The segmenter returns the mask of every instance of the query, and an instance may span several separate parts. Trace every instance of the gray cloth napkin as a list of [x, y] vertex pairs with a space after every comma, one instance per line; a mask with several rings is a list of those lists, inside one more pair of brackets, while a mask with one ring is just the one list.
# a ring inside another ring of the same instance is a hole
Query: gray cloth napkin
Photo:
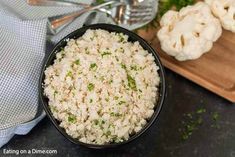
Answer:
[[[43, 111], [39, 109], [38, 101], [38, 81], [41, 69], [42, 62], [45, 55], [45, 48], [47, 29], [47, 17], [72, 12], [82, 8], [76, 7], [36, 7], [28, 6], [25, 0], [12, 0], [8, 1], [0, 1], [0, 147], [7, 143], [15, 134], [25, 135], [46, 115]], [[87, 13], [78, 18], [61, 32], [50, 39], [54, 42], [57, 42], [66, 35], [82, 26], [84, 22], [90, 13]], [[93, 22], [98, 22], [99, 18], [98, 16]], [[91, 4], [91, 0], [85, 2]]]

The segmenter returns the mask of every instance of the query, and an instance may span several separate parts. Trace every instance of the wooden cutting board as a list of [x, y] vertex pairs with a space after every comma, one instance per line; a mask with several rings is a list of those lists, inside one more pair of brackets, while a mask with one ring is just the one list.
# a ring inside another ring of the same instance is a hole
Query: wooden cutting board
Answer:
[[235, 102], [235, 33], [223, 30], [223, 34], [219, 39], [214, 45], [211, 51], [203, 55], [203, 56], [196, 60], [180, 62], [169, 56], [164, 53], [161, 49], [160, 44], [156, 36], [157, 29], [151, 29], [147, 31], [143, 30], [138, 30], [138, 34], [148, 41], [157, 52], [160, 56], [162, 62], [164, 66], [179, 74], [196, 83], [217, 94], [223, 97], [232, 102]]

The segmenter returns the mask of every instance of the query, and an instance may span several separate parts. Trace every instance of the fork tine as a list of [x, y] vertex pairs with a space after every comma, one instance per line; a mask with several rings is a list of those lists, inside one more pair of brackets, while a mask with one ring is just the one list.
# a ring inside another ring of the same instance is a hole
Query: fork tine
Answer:
[[149, 20], [150, 19], [151, 21], [152, 17], [150, 16], [144, 16], [140, 17], [125, 17], [125, 19], [130, 20], [135, 20], [133, 21], [142, 20]]
[[152, 11], [153, 7], [150, 5], [132, 5], [126, 8], [132, 10], [133, 10], [137, 9], [135, 10], [144, 9], [151, 9]]
[[146, 14], [151, 14], [152, 16], [153, 12], [151, 11], [146, 11], [142, 10], [140, 11], [136, 12], [138, 11], [134, 12], [135, 11], [131, 12], [127, 12], [124, 14], [129, 15], [137, 15], [135, 16]]
[[153, 11], [152, 7], [146, 6], [130, 6], [126, 7], [126, 12], [125, 10], [126, 14], [136, 14], [139, 13], [137, 14], [142, 13], [152, 13]]
[[149, 22], [153, 19], [141, 19], [143, 20], [135, 19], [131, 19], [127, 20], [128, 25], [129, 24], [131, 24], [136, 23], [134, 24], [138, 23], [142, 23]]
[[141, 12], [153, 12], [153, 10], [151, 9], [126, 9], [126, 12], [132, 12], [130, 13]]
[[123, 17], [130, 18], [140, 18], [140, 19], [152, 17], [152, 13], [144, 13], [140, 14], [127, 14]]

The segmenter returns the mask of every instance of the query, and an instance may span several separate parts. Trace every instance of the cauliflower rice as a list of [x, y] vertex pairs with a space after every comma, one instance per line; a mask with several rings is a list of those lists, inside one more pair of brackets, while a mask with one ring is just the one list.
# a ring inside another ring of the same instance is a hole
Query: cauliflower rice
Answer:
[[121, 33], [110, 33], [107, 31], [99, 29], [95, 30], [87, 30], [83, 36], [77, 39], [71, 39], [67, 41], [67, 45], [61, 51], [56, 54], [56, 58], [53, 65], [49, 66], [45, 71], [44, 89], [44, 93], [49, 99], [49, 106], [54, 117], [60, 122], [60, 126], [65, 129], [68, 135], [85, 143], [96, 144], [117, 143], [127, 140], [132, 135], [140, 131], [154, 112], [154, 107], [158, 98], [158, 88], [160, 80], [157, 70], [160, 68], [155, 64], [153, 56], [141, 47], [140, 42], [128, 42], [128, 36]]

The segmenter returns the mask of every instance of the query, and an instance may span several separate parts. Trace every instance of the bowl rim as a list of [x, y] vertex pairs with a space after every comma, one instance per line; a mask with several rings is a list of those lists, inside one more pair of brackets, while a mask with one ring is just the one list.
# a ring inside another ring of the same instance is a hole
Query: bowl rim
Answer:
[[[43, 67], [42, 65], [39, 81], [39, 99], [42, 104], [45, 111], [50, 120], [53, 124], [56, 129], [67, 139], [71, 142], [75, 144], [77, 144], [90, 148], [100, 149], [107, 148], [112, 148], [126, 144], [138, 138], [139, 137], [149, 129], [159, 116], [161, 110], [163, 105], [166, 94], [166, 89], [165, 72], [164, 68], [156, 51], [142, 38], [133, 32], [119, 26], [110, 24], [105, 24], [101, 23], [99, 24], [95, 24], [82, 27], [74, 31], [66, 36], [57, 43], [49, 54], [44, 60]], [[73, 138], [69, 135], [66, 132], [62, 127], [60, 127], [57, 121], [53, 116], [49, 108], [48, 103], [46, 96], [44, 96], [43, 91], [44, 91], [43, 86], [43, 84], [45, 76], [44, 72], [45, 70], [48, 66], [53, 64], [54, 63], [49, 64], [49, 63], [54, 61], [55, 59], [56, 53], [60, 51], [57, 50], [60, 49], [66, 45], [68, 39], [76, 39], [82, 36], [88, 29], [102, 29], [111, 32], [117, 32], [122, 33], [126, 35], [134, 41], [139, 41], [140, 45], [146, 50], [153, 55], [155, 59], [154, 61], [159, 68], [158, 72], [159, 74], [160, 79], [159, 94], [158, 100], [155, 107], [154, 112], [149, 121], [145, 124], [141, 130], [132, 136], [127, 140], [122, 142], [117, 143], [103, 144], [104, 145], [91, 144], [85, 143]]]

